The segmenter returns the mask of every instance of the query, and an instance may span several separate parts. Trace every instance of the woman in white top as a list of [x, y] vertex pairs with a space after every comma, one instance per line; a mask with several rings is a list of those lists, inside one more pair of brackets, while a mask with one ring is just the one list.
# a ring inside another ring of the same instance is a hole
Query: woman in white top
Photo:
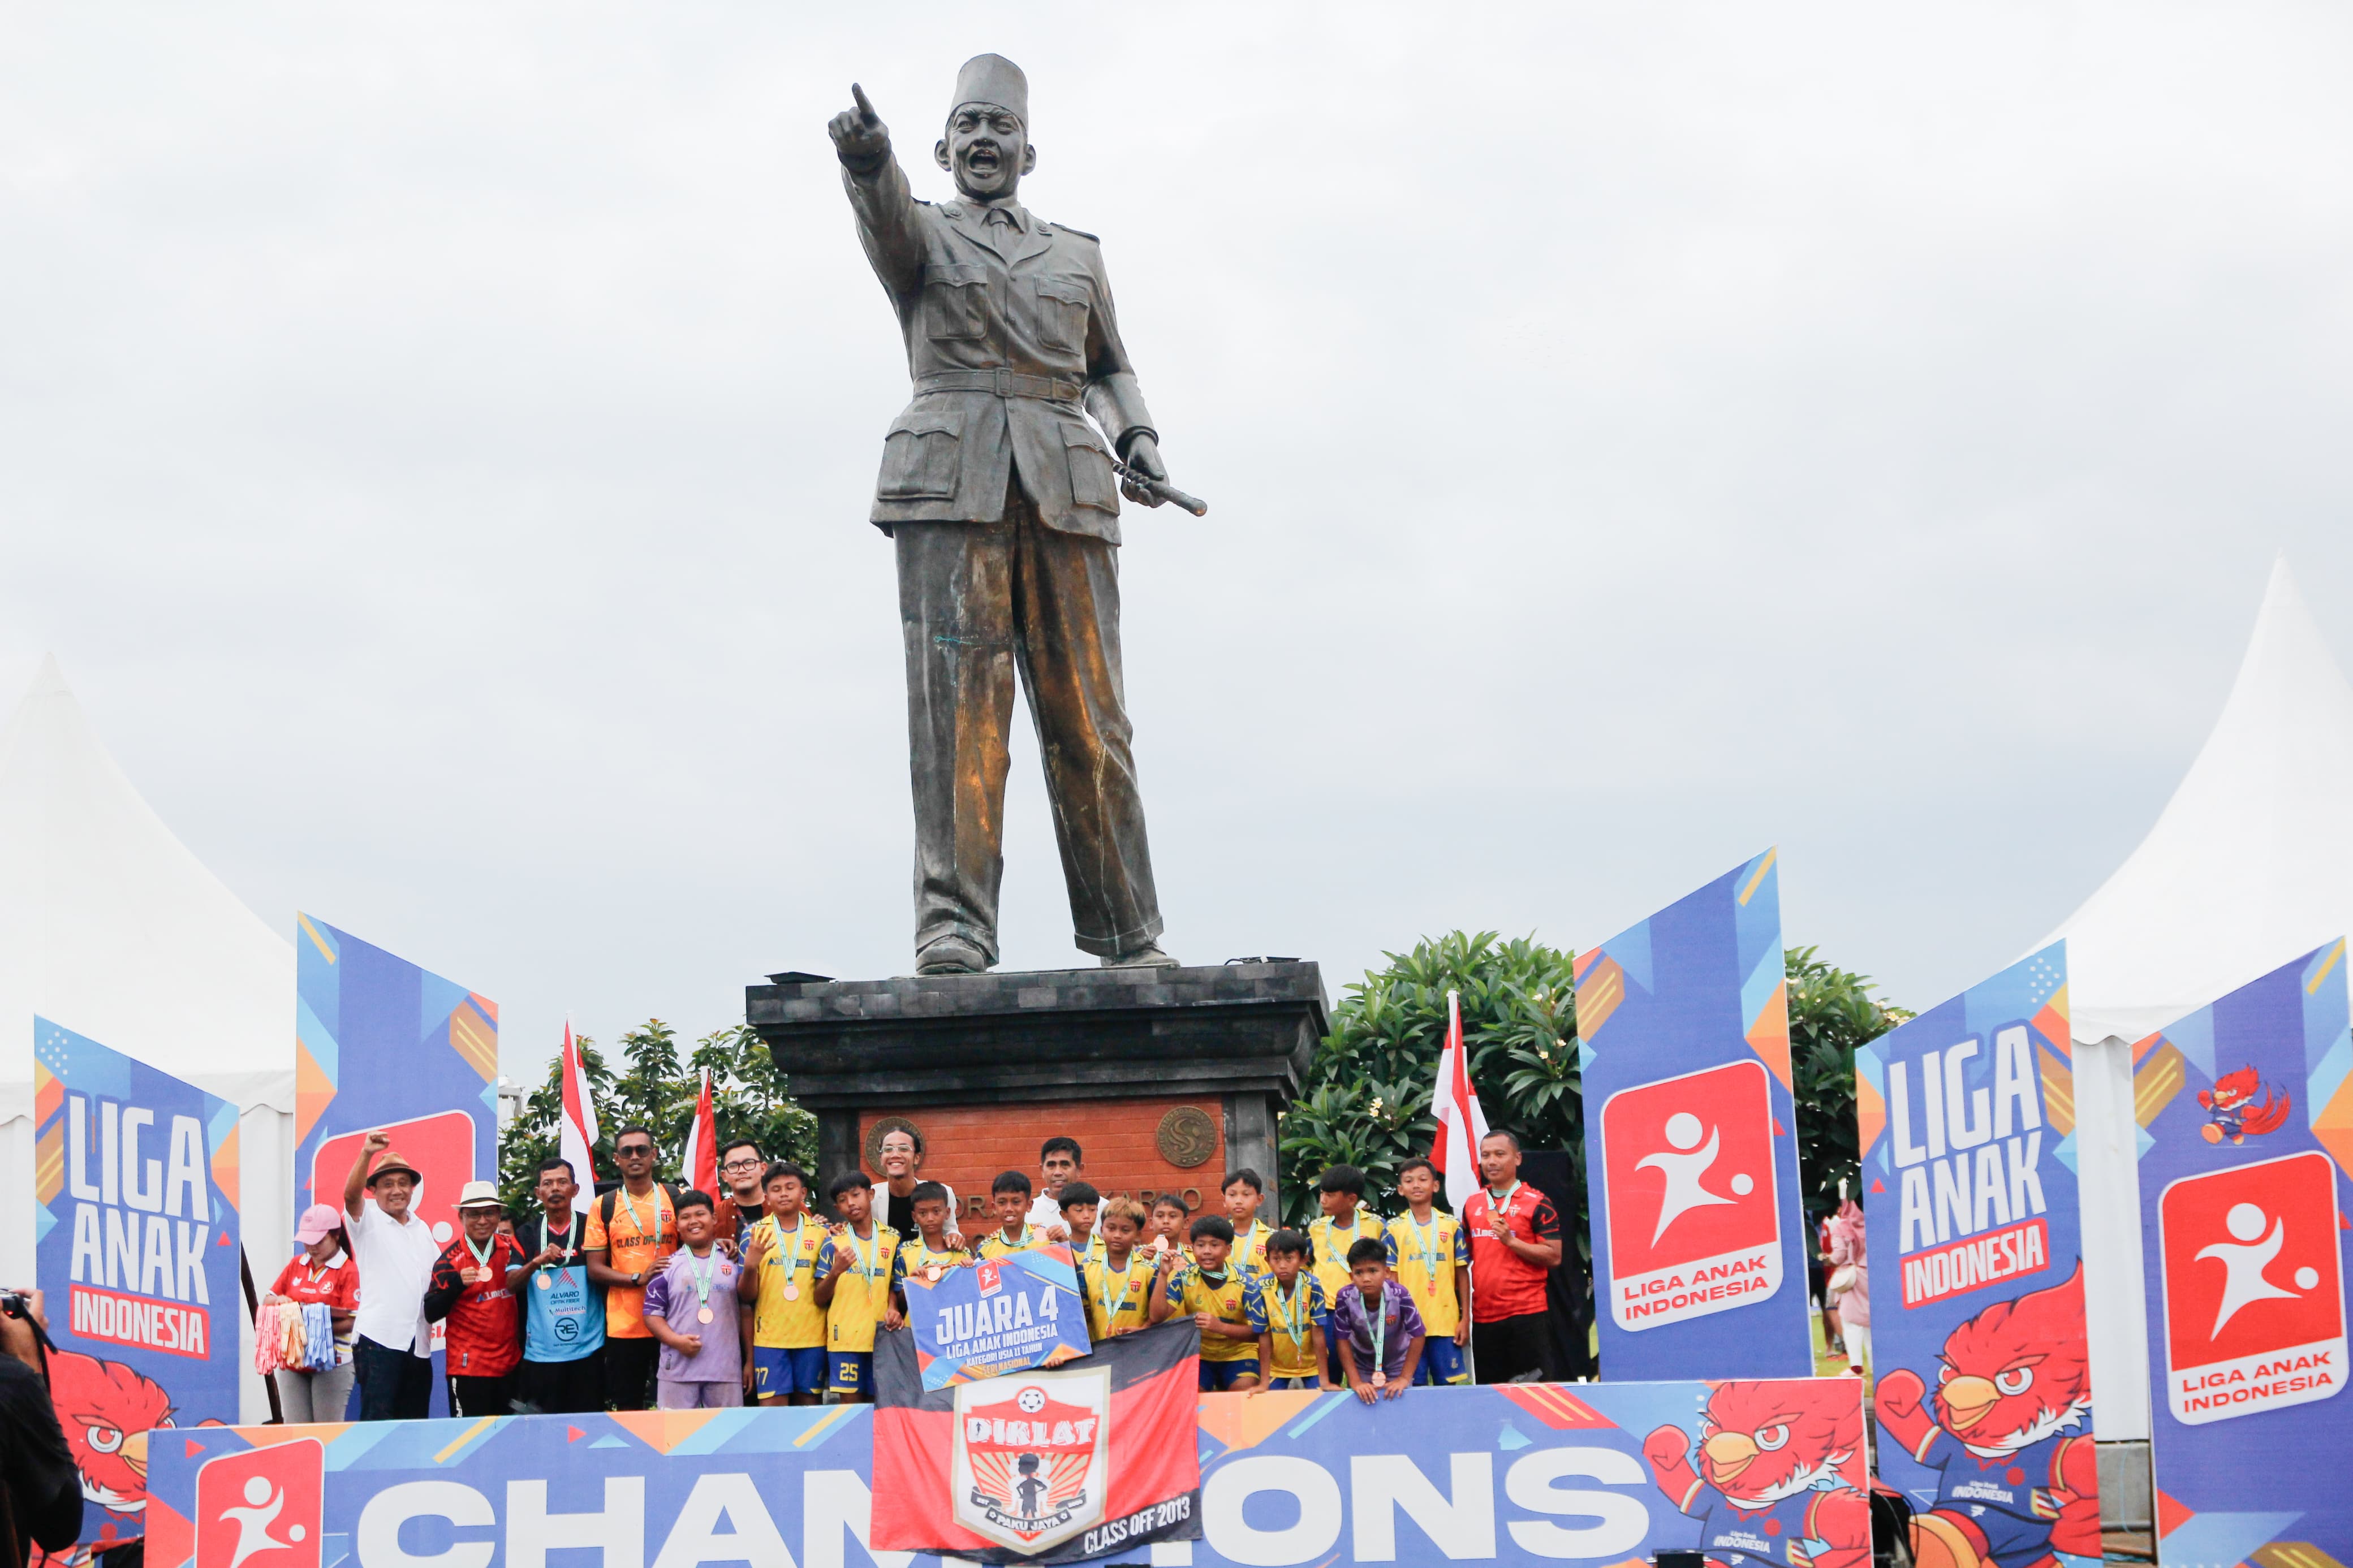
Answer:
[[[885, 1133], [881, 1141], [879, 1161], [885, 1178], [871, 1188], [872, 1216], [876, 1221], [892, 1226], [903, 1239], [917, 1234], [912, 1216], [912, 1194], [918, 1181], [923, 1152], [921, 1136], [911, 1129], [894, 1128]], [[942, 1184], [947, 1191], [948, 1214], [945, 1238], [951, 1247], [961, 1246], [960, 1217], [954, 1188]]]

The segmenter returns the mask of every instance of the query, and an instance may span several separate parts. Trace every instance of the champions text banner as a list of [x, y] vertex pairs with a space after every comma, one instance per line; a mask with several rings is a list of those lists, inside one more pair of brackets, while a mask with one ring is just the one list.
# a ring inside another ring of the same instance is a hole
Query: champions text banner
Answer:
[[1918, 1519], [1915, 1531], [1966, 1561], [2029, 1561], [2050, 1550], [2095, 1562], [2102, 1552], [2084, 1298], [2064, 944], [2052, 945], [1857, 1050], [1857, 1115], [1868, 1249], [1880, 1480], [1905, 1493]]
[[162, 1428], [237, 1420], [242, 1298], [238, 1224], [238, 1125], [237, 1106], [44, 1019], [34, 1020], [37, 1268], [55, 1345], [48, 1361], [50, 1394], [85, 1496], [81, 1545], [100, 1550], [141, 1536], [146, 1528], [150, 1442], [169, 1442]]
[[2353, 1559], [2353, 1488], [2347, 1485], [2345, 1456], [2353, 1453], [2353, 1398], [2348, 1398], [2345, 1278], [2353, 1252], [2346, 1214], [2346, 1172], [2353, 1166], [2353, 1038], [2348, 1038], [2345, 942], [2339, 940], [2258, 979], [2133, 1047], [2149, 1356], [2158, 1561], [2168, 1565]]
[[1055, 1365], [1089, 1352], [1091, 1343], [1071, 1251], [1067, 1246], [1051, 1245], [942, 1271], [935, 1280], [913, 1273], [906, 1281], [907, 1319], [924, 1389], [1036, 1367]]
[[[1345, 1392], [1200, 1395], [1182, 1428], [1200, 1457], [1199, 1540], [1112, 1544], [1099, 1562], [1220, 1568], [1450, 1563], [1521, 1568], [1642, 1563], [1662, 1549], [1701, 1549], [1727, 1568], [1870, 1568], [1860, 1383], [1849, 1378], [1724, 1383], [1419, 1388], [1366, 1407]], [[875, 1408], [848, 1405], [219, 1429], [176, 1434], [153, 1451], [157, 1521], [146, 1546], [149, 1568], [679, 1568], [750, 1563], [775, 1568], [941, 1568], [955, 1560], [868, 1546], [894, 1501], [871, 1474]]]
[[[444, 1246], [457, 1234], [457, 1197], [467, 1180], [496, 1178], [498, 1011], [493, 1002], [317, 920], [297, 914], [297, 1019], [296, 1210], [320, 1202], [341, 1207], [343, 1182], [368, 1131], [387, 1130], [391, 1147], [422, 1174], [413, 1210]], [[290, 1240], [271, 1238], [256, 1252], [256, 1271], [274, 1271], [292, 1251]], [[446, 1409], [446, 1387], [437, 1348], [432, 1407]]]
[[1576, 959], [1577, 1008], [1589, 1148], [1587, 1165], [1600, 1366], [1611, 1381], [1713, 1376], [1794, 1377], [1812, 1372], [1805, 1260], [1808, 1242], [1799, 1194], [1775, 851], [1770, 851]]

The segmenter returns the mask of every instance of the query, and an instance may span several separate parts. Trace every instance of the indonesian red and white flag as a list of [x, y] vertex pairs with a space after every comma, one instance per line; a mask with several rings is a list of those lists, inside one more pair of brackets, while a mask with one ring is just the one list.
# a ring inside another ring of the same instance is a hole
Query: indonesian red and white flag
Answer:
[[710, 1073], [708, 1068], [702, 1069], [700, 1093], [694, 1114], [686, 1134], [678, 1167], [690, 1188], [716, 1198], [722, 1194], [718, 1183], [716, 1132]]
[[1449, 1023], [1445, 1042], [1437, 1070], [1433, 1110], [1439, 1123], [1430, 1159], [1441, 1173], [1450, 1207], [1459, 1215], [1471, 1195], [1482, 1184], [1476, 1154], [1489, 1129], [1469, 1072], [1457, 992], [1448, 992]]
[[596, 1177], [591, 1152], [599, 1134], [596, 1110], [578, 1047], [568, 1018], [565, 1025], [561, 1069], [562, 1107], [559, 1129], [559, 1156], [571, 1164], [575, 1181], [583, 1194], [594, 1193]]

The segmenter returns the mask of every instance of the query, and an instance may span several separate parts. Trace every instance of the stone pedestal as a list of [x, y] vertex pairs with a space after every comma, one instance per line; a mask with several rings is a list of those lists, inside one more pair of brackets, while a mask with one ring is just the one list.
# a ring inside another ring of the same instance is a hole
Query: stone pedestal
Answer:
[[1167, 969], [1078, 970], [828, 982], [787, 975], [746, 989], [747, 1022], [769, 1045], [797, 1099], [819, 1118], [820, 1183], [855, 1164], [872, 1173], [883, 1122], [902, 1118], [923, 1134], [925, 1178], [949, 1182], [967, 1215], [987, 1202], [990, 1180], [1006, 1168], [1037, 1178], [1040, 1142], [1067, 1133], [1085, 1149], [1084, 1178], [1107, 1194], [1186, 1191], [1192, 1204], [1217, 1206], [1222, 1173], [1246, 1164], [1268, 1178], [1270, 1215], [1278, 1182], [1276, 1115], [1293, 1100], [1327, 1025], [1328, 1003], [1314, 963], [1278, 962]]

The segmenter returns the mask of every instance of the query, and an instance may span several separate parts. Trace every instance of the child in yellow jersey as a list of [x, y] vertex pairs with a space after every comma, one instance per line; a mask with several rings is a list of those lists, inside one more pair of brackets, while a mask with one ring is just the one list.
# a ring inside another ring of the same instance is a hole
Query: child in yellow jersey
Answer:
[[911, 1195], [911, 1211], [918, 1232], [914, 1237], [902, 1240], [896, 1250], [893, 1265], [893, 1284], [902, 1315], [906, 1309], [905, 1284], [912, 1276], [934, 1284], [950, 1268], [965, 1266], [971, 1261], [971, 1254], [964, 1248], [950, 1246], [946, 1238], [950, 1200], [947, 1187], [938, 1183], [923, 1182], [917, 1184]]
[[1192, 1215], [1180, 1193], [1165, 1191], [1155, 1198], [1149, 1209], [1149, 1233], [1144, 1244], [1155, 1256], [1155, 1268], [1168, 1252], [1177, 1253], [1182, 1261], [1190, 1262], [1189, 1249], [1186, 1247], [1186, 1229]]
[[[1361, 1169], [1348, 1165], [1334, 1165], [1325, 1171], [1319, 1181], [1319, 1200], [1323, 1216], [1310, 1223], [1306, 1233], [1313, 1247], [1312, 1268], [1322, 1285], [1327, 1303], [1337, 1304], [1341, 1292], [1352, 1283], [1347, 1258], [1351, 1247], [1360, 1238], [1385, 1239], [1386, 1231], [1379, 1218], [1362, 1206], [1367, 1179]], [[1328, 1366], [1336, 1382], [1341, 1374], [1335, 1348]]]
[[893, 1300], [892, 1285], [899, 1238], [894, 1229], [872, 1221], [871, 1184], [861, 1173], [853, 1171], [836, 1176], [828, 1193], [844, 1222], [822, 1245], [816, 1264], [816, 1300], [827, 1309], [829, 1390], [841, 1404], [872, 1402], [872, 1354], [877, 1326], [895, 1331], [903, 1320]]
[[1250, 1278], [1246, 1297], [1247, 1320], [1260, 1336], [1260, 1359], [1266, 1376], [1261, 1389], [1332, 1389], [1337, 1387], [1325, 1372], [1327, 1357], [1323, 1324], [1328, 1310], [1320, 1281], [1306, 1267], [1311, 1249], [1305, 1236], [1288, 1228], [1275, 1231], [1266, 1244], [1267, 1270]]
[[1103, 1245], [1097, 1255], [1081, 1260], [1089, 1333], [1096, 1342], [1150, 1325], [1151, 1289], [1157, 1277], [1149, 1255], [1137, 1246], [1148, 1216], [1141, 1205], [1123, 1196], [1102, 1205], [1096, 1237]]
[[1226, 1175], [1221, 1191], [1228, 1218], [1235, 1229], [1235, 1244], [1231, 1257], [1245, 1272], [1264, 1272], [1267, 1268], [1266, 1249], [1275, 1228], [1258, 1216], [1264, 1194], [1264, 1181], [1255, 1170], [1244, 1166]]
[[978, 1258], [987, 1260], [998, 1258], [1018, 1251], [1047, 1244], [1046, 1231], [1031, 1227], [1027, 1219], [1034, 1186], [1023, 1172], [1010, 1170], [1001, 1173], [992, 1183], [991, 1203], [1000, 1225], [983, 1237], [978, 1245]]
[[1075, 1261], [1082, 1265], [1089, 1258], [1102, 1257], [1104, 1244], [1096, 1228], [1102, 1204], [1100, 1194], [1090, 1184], [1075, 1179], [1067, 1182], [1058, 1198], [1064, 1226], [1068, 1231], [1067, 1245], [1071, 1248]]
[[826, 1381], [826, 1315], [816, 1296], [817, 1259], [829, 1234], [825, 1222], [807, 1212], [808, 1181], [798, 1166], [780, 1162], [768, 1167], [764, 1184], [768, 1213], [752, 1227], [746, 1241], [738, 1293], [754, 1305], [754, 1388], [762, 1405], [818, 1404]]
[[1388, 1222], [1386, 1253], [1392, 1277], [1408, 1290], [1426, 1329], [1427, 1342], [1416, 1373], [1416, 1383], [1432, 1385], [1470, 1383], [1462, 1348], [1469, 1335], [1468, 1297], [1470, 1265], [1467, 1233], [1455, 1217], [1433, 1208], [1440, 1178], [1431, 1160], [1415, 1156], [1400, 1167], [1397, 1184], [1409, 1209]]
[[1204, 1392], [1249, 1390], [1259, 1383], [1258, 1336], [1250, 1326], [1244, 1300], [1249, 1280], [1240, 1269], [1228, 1268], [1233, 1226], [1222, 1215], [1204, 1215], [1194, 1219], [1190, 1228], [1194, 1263], [1171, 1262], [1174, 1254], [1165, 1255], [1155, 1282], [1151, 1311], [1155, 1325], [1181, 1311], [1192, 1314], [1200, 1334], [1199, 1388]]

